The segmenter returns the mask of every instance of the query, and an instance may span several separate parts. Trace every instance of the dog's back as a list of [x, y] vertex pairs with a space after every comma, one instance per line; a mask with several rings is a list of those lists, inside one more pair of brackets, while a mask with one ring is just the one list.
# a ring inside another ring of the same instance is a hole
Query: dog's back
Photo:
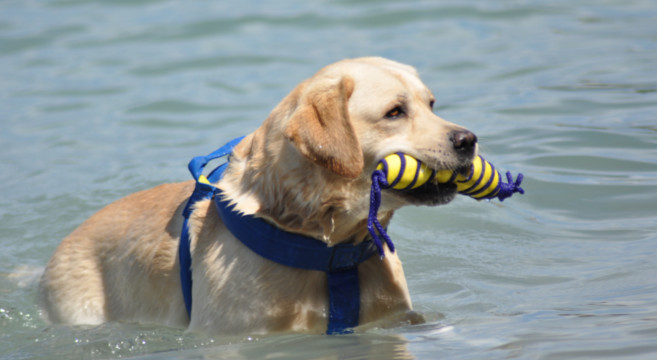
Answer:
[[163, 185], [128, 196], [109, 205], [88, 219], [64, 239], [47, 265], [39, 286], [39, 302], [49, 320], [58, 323], [81, 324], [98, 324], [108, 321], [136, 321], [164, 323], [173, 326], [184, 327], [188, 322], [180, 294], [177, 264], [177, 249], [182, 220], [181, 211], [193, 188], [192, 182]]

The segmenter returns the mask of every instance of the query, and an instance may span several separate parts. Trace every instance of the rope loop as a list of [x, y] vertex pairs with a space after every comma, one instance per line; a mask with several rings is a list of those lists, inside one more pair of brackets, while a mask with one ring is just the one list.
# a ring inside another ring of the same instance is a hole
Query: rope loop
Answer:
[[381, 204], [381, 190], [389, 188], [390, 186], [386, 179], [386, 174], [380, 170], [375, 170], [372, 176], [372, 183], [370, 197], [370, 205], [367, 224], [368, 231], [372, 237], [373, 241], [376, 246], [381, 260], [385, 256], [383, 244], [379, 235], [383, 238], [387, 246], [391, 252], [395, 251], [394, 245], [386, 230], [381, 224], [378, 219], [378, 210]]

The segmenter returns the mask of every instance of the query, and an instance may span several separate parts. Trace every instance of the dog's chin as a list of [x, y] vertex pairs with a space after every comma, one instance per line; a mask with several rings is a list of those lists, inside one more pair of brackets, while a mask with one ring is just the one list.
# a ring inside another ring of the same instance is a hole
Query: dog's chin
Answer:
[[439, 184], [434, 182], [428, 182], [418, 188], [400, 191], [398, 190], [389, 190], [406, 203], [410, 205], [425, 206], [435, 206], [447, 204], [454, 199], [457, 193], [456, 185], [452, 183]]

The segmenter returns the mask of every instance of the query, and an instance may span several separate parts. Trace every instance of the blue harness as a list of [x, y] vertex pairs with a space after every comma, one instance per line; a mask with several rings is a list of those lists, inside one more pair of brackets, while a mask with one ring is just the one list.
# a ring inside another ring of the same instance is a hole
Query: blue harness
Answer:
[[232, 209], [228, 201], [222, 200], [220, 190], [211, 184], [221, 179], [230, 159], [213, 170], [206, 176], [202, 174], [204, 168], [211, 160], [227, 156], [244, 137], [235, 139], [208, 155], [196, 157], [191, 160], [188, 167], [197, 184], [183, 212], [184, 220], [179, 246], [180, 275], [184, 300], [187, 312], [191, 319], [192, 291], [192, 270], [188, 219], [196, 202], [200, 200], [213, 198], [215, 205], [222, 220], [234, 236], [255, 253], [267, 259], [280, 264], [301, 269], [323, 271], [327, 273], [329, 296], [329, 313], [327, 334], [342, 334], [352, 332], [351, 328], [358, 325], [360, 306], [360, 293], [358, 275], [358, 265], [377, 253], [377, 245], [371, 239], [355, 245], [339, 244], [331, 247], [316, 239], [285, 231], [251, 215], [242, 215]]

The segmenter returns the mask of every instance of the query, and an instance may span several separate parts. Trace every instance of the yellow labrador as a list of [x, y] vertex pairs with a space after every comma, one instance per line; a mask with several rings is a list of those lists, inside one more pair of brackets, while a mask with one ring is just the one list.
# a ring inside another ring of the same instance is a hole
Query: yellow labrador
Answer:
[[[184, 306], [179, 274], [178, 245], [183, 219], [181, 213], [194, 187], [194, 181], [163, 185], [133, 194], [105, 207], [74, 230], [59, 246], [47, 266], [40, 282], [39, 303], [50, 322], [72, 324], [97, 324], [109, 321], [156, 323], [214, 333], [252, 333], [293, 332], [324, 333], [327, 327], [328, 297], [326, 272], [288, 267], [265, 259], [250, 250], [227, 229], [211, 200], [202, 200], [196, 204], [189, 220], [193, 277], [193, 310], [190, 320]], [[216, 185], [240, 213], [253, 215], [283, 230], [312, 237], [332, 246], [343, 243], [361, 243], [369, 237], [366, 224], [370, 201], [371, 175], [380, 159], [393, 152], [404, 152], [437, 169], [457, 169], [469, 166], [477, 151], [476, 137], [470, 132], [435, 115], [432, 110], [434, 98], [412, 67], [381, 58], [360, 58], [344, 60], [328, 66], [295, 88], [272, 112], [262, 125], [236, 146], [224, 176]], [[385, 257], [373, 256], [359, 266], [360, 300], [359, 325], [381, 320], [416, 321], [401, 263], [396, 254], [386, 249]], [[395, 210], [405, 205], [440, 205], [451, 201], [456, 194], [454, 185], [430, 183], [411, 191], [384, 191], [378, 219], [387, 226]]]

